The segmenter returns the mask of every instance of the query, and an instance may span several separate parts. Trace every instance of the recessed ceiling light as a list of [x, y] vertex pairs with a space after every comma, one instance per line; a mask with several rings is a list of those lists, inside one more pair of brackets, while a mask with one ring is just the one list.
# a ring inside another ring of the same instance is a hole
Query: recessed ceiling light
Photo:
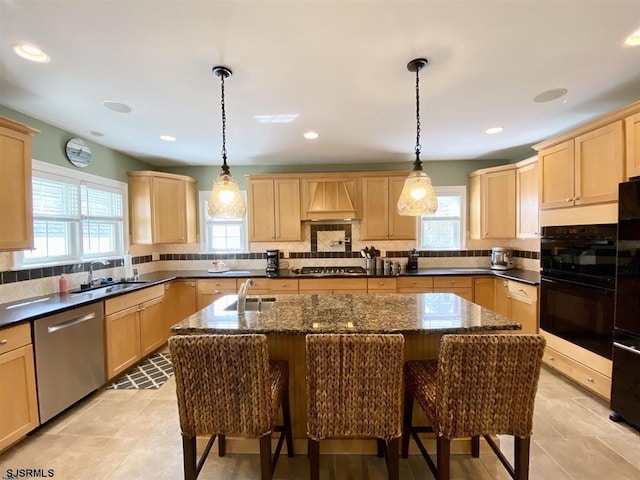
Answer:
[[34, 62], [43, 63], [49, 63], [51, 59], [48, 54], [47, 54], [38, 47], [31, 44], [20, 43], [16, 44], [13, 44], [11, 48], [12, 48], [14, 52], [21, 57]]
[[168, 135], [161, 135], [160, 138], [161, 140], [169, 142], [173, 142], [177, 140], [176, 139], [174, 136]]
[[556, 88], [554, 89], [548, 90], [537, 95], [532, 99], [536, 103], [543, 103], [552, 101], [557, 99], [567, 94], [568, 90], [564, 88]]
[[129, 113], [133, 110], [131, 107], [123, 103], [116, 101], [110, 100], [106, 100], [101, 102], [102, 106], [113, 111], [120, 113]]
[[624, 45], [629, 46], [636, 46], [640, 45], [640, 28], [633, 33], [627, 37], [624, 43]]
[[104, 135], [104, 133], [97, 131], [88, 131], [89, 134], [96, 137], [103, 137]]
[[491, 127], [485, 131], [485, 133], [490, 134], [494, 134], [499, 133], [503, 131], [503, 127]]
[[294, 121], [300, 114], [275, 114], [273, 115], [254, 115], [254, 119], [261, 123], [290, 123]]
[[304, 138], [309, 139], [317, 139], [319, 136], [319, 134], [313, 131], [309, 131], [305, 133], [304, 134]]

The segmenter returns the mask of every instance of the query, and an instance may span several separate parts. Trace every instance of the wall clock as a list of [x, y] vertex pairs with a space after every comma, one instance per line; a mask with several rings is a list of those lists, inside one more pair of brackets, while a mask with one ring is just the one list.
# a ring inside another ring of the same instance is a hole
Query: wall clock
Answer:
[[75, 166], [81, 168], [87, 167], [90, 162], [92, 153], [88, 145], [81, 138], [74, 138], [67, 141], [65, 148], [65, 153], [68, 160]]

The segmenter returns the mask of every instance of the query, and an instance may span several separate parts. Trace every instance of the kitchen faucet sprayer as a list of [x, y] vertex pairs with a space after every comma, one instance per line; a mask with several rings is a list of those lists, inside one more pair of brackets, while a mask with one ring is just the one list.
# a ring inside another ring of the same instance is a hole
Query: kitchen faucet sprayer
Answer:
[[240, 287], [238, 292], [237, 307], [237, 311], [238, 315], [244, 315], [245, 311], [245, 307], [247, 292], [249, 287], [254, 285], [253, 279], [247, 279]]

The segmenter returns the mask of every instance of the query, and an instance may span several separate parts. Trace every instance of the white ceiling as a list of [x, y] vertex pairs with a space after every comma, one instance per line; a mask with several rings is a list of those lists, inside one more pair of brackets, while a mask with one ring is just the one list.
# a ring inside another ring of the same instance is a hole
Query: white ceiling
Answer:
[[[533, 144], [640, 98], [640, 47], [622, 47], [625, 38], [640, 27], [640, 0], [485, 0], [276, 1], [0, 0], [0, 104], [156, 165], [219, 165], [221, 142], [220, 81], [210, 73], [213, 65], [226, 65], [235, 73], [226, 83], [229, 165], [365, 162], [401, 162], [412, 160], [415, 141], [415, 76], [405, 68], [409, 59], [427, 57], [430, 65], [421, 74], [422, 160], [524, 158]], [[9, 47], [16, 42], [34, 42], [53, 59], [47, 64], [35, 64], [15, 56]], [[570, 92], [562, 99], [547, 103], [533, 103], [533, 96], [553, 88], [566, 88]], [[259, 123], [254, 115], [298, 114], [296, 121], [287, 124]], [[117, 100], [134, 108], [130, 114], [115, 113], [100, 106], [102, 100]], [[316, 130], [321, 137], [311, 142], [302, 138], [306, 130]], [[502, 133], [487, 136], [485, 129], [496, 126], [505, 127]], [[164, 133], [178, 139], [171, 144], [158, 139]], [[92, 137], [88, 131], [102, 131], [103, 137]]]

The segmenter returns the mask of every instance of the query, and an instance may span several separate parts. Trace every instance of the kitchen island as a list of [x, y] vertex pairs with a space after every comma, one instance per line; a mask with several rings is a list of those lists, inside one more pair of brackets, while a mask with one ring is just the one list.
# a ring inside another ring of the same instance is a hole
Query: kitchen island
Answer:
[[[174, 326], [171, 332], [176, 335], [195, 334], [236, 334], [259, 333], [267, 335], [271, 359], [288, 360], [290, 372], [290, 393], [293, 434], [298, 451], [306, 451], [305, 335], [313, 333], [402, 333], [405, 338], [405, 360], [436, 358], [441, 336], [448, 333], [490, 333], [520, 330], [520, 324], [451, 293], [427, 293], [423, 294], [401, 294], [285, 295], [263, 298], [262, 312], [248, 308], [258, 308], [256, 299], [248, 300], [246, 313], [240, 317], [235, 309], [236, 295], [227, 295]], [[323, 451], [375, 452], [375, 442], [361, 441], [335, 440], [323, 445]], [[257, 444], [238, 440], [229, 442], [231, 452], [256, 452]], [[425, 421], [417, 409], [414, 413], [418, 421]]]

